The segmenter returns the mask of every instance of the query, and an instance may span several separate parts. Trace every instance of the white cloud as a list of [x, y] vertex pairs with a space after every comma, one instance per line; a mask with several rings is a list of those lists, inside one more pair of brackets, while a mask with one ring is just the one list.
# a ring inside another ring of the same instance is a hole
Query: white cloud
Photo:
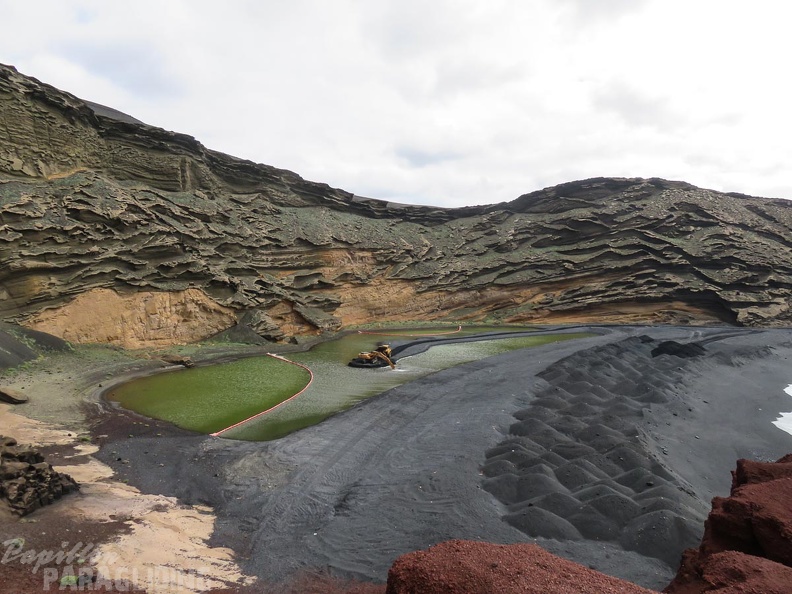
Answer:
[[221, 4], [204, 0], [143, 0], [130, 4], [91, 0], [0, 1], [4, 24], [0, 61], [76, 95], [119, 109], [151, 124], [194, 135], [210, 148], [276, 166], [359, 194], [402, 201], [446, 205], [499, 202], [551, 184], [599, 175], [668, 177], [722, 190], [792, 198], [792, 179], [785, 167], [792, 157], [786, 123], [792, 92], [784, 76], [790, 41], [785, 29], [789, 10], [782, 0], [762, 0], [749, 4], [732, 0], [535, 0], [432, 0], [292, 0], [235, 0]]

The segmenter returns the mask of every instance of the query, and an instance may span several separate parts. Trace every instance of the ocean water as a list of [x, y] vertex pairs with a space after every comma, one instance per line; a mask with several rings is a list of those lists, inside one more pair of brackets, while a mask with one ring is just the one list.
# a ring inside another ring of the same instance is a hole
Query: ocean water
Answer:
[[[782, 430], [792, 435], [792, 411], [787, 413], [781, 413], [780, 417], [772, 423]], [[792, 396], [792, 383], [783, 390], [789, 395]]]

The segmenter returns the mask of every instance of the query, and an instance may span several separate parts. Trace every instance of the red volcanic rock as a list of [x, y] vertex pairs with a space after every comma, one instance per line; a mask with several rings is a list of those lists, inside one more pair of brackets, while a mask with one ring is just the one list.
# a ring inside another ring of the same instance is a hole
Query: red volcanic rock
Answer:
[[679, 572], [674, 580], [664, 591], [669, 594], [702, 594], [706, 593], [729, 594], [787, 594], [792, 591], [792, 502], [788, 499], [792, 489], [792, 456], [787, 455], [774, 464], [739, 460], [733, 475], [732, 493], [728, 498], [714, 497], [712, 510], [705, 525], [705, 532], [700, 548], [685, 551]]
[[781, 478], [792, 478], [792, 454], [782, 457], [778, 462], [763, 462], [741, 459], [737, 461], [737, 467], [735, 471], [732, 471], [732, 493], [739, 487], [744, 485], [751, 484], [762, 483]]
[[401, 556], [394, 563], [389, 572], [386, 594], [389, 594], [583, 594], [653, 594], [651, 591], [628, 582], [611, 577], [551, 554], [532, 544], [499, 545], [488, 543], [457, 540], [451, 540], [422, 551], [418, 551]]
[[738, 551], [769, 559], [792, 567], [792, 505], [788, 497], [792, 490], [792, 478], [784, 478], [761, 483], [746, 485], [737, 488], [729, 498], [713, 498], [713, 508], [705, 525], [705, 533], [699, 552], [705, 556], [726, 550]]
[[673, 592], [673, 594], [789, 594], [792, 577], [792, 569], [783, 565], [762, 558], [733, 551], [726, 551], [711, 555], [705, 564], [701, 566], [691, 580], [672, 589], [673, 584], [664, 592]]
[[792, 568], [758, 557], [734, 551], [727, 551], [713, 554], [707, 558], [705, 563], [700, 563], [695, 550], [691, 549], [692, 556], [685, 558], [679, 573], [673, 582], [663, 591], [668, 594], [790, 594], [792, 581]]

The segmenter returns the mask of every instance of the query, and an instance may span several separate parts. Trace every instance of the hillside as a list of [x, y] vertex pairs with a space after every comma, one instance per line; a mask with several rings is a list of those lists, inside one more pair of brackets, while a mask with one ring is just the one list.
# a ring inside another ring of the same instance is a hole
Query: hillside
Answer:
[[0, 64], [0, 320], [18, 323], [77, 342], [109, 342], [131, 347], [189, 342], [235, 327], [237, 337], [252, 332], [271, 341], [375, 321], [444, 320], [553, 323], [570, 322], [722, 323], [751, 326], [792, 325], [792, 202], [721, 193], [667, 180], [598, 178], [564, 184], [521, 196], [510, 203], [453, 209], [401, 205], [362, 197], [299, 177], [295, 173], [245, 161], [207, 149], [192, 137], [148, 126], [115, 110], [88, 103]]

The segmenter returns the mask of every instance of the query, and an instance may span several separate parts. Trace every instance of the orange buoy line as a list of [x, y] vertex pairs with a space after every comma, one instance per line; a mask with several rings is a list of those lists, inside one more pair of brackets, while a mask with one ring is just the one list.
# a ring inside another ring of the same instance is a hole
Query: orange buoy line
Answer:
[[448, 335], [457, 333], [462, 330], [462, 325], [459, 325], [457, 329], [453, 331], [445, 332], [441, 332], [418, 334], [393, 334], [378, 332], [370, 332], [358, 330], [358, 334], [373, 335], [385, 336], [400, 337], [414, 337], [433, 336]]
[[210, 434], [212, 436], [218, 436], [232, 429], [236, 428], [253, 420], [269, 413], [281, 406], [293, 400], [306, 391], [312, 383], [314, 379], [314, 374], [307, 366], [287, 359], [279, 355], [271, 353], [267, 353], [266, 355], [300, 367], [308, 371], [310, 377], [308, 382], [303, 389], [287, 399], [259, 413], [223, 429]]

